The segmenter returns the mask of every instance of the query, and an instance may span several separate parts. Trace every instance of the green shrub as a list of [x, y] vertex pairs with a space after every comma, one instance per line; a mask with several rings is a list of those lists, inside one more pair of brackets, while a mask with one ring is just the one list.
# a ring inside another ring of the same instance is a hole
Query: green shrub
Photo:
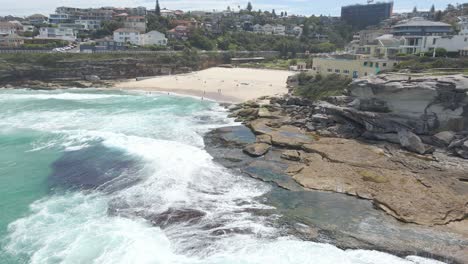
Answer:
[[326, 76], [316, 75], [314, 78], [312, 75], [305, 73], [301, 73], [297, 76], [299, 85], [295, 90], [295, 94], [301, 96], [306, 97], [313, 100], [320, 100], [326, 97], [331, 96], [342, 95], [352, 80], [348, 77], [343, 76], [335, 74], [330, 75]]

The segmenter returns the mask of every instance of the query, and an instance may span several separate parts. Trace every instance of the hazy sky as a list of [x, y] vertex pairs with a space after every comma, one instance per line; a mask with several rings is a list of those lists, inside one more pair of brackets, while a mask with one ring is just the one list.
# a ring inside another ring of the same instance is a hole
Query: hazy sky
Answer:
[[[56, 6], [90, 7], [111, 6], [144, 6], [150, 8], [154, 8], [155, 0], [0, 0], [0, 15], [5, 15], [14, 14], [20, 16], [26, 16], [35, 13], [49, 14], [54, 12]], [[312, 15], [340, 15], [341, 6], [358, 3], [364, 4], [367, 0], [252, 0], [251, 2], [255, 10], [261, 9], [266, 10], [276, 9], [277, 12], [286, 11], [291, 14]], [[194, 10], [210, 10], [214, 9], [221, 10], [229, 6], [236, 9], [239, 5], [244, 8], [248, 1], [224, 0], [160, 0], [161, 7], [171, 9]], [[446, 0], [395, 0], [395, 11], [399, 12], [404, 11], [411, 11], [415, 5], [421, 10], [429, 9], [432, 4], [441, 9], [445, 8], [449, 3], [454, 4], [457, 2]]]

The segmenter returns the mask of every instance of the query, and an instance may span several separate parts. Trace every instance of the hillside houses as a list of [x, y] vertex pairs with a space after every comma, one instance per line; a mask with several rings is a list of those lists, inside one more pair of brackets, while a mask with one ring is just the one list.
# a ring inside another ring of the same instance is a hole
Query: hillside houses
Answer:
[[151, 31], [147, 33], [141, 33], [139, 30], [127, 28], [121, 28], [114, 31], [113, 40], [118, 43], [129, 44], [140, 46], [156, 45], [163, 46], [167, 45], [167, 39], [163, 33], [156, 31]]

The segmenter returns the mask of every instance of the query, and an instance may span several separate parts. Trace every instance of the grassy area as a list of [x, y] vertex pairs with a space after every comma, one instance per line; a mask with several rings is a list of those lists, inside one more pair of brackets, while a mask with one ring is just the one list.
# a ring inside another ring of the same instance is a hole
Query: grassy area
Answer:
[[317, 75], [315, 77], [309, 74], [305, 73], [301, 73], [295, 76], [298, 80], [298, 87], [294, 90], [295, 94], [301, 96], [306, 97], [313, 100], [320, 100], [324, 98], [329, 96], [333, 96], [342, 95], [352, 80], [350, 78], [334, 74], [326, 76]]
[[[448, 74], [461, 73], [466, 73], [468, 66], [468, 58], [443, 58], [421, 57], [413, 57], [406, 60], [401, 61], [394, 70], [409, 70], [412, 72], [440, 72], [442, 73], [447, 72]], [[450, 69], [449, 71], [444, 69]]]

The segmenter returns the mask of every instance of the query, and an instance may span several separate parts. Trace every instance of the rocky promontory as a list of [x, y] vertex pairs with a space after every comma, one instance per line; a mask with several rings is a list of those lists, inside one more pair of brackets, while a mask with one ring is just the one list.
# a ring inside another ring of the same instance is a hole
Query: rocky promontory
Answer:
[[[245, 174], [274, 184], [292, 192], [312, 191], [314, 190], [346, 194], [367, 200], [389, 217], [396, 219], [402, 226], [416, 230], [422, 229], [432, 234], [452, 234], [453, 241], [443, 239], [423, 245], [413, 241], [414, 245], [406, 247], [419, 251], [427, 251], [458, 263], [468, 259], [468, 159], [468, 78], [462, 75], [448, 76], [437, 78], [418, 78], [396, 75], [379, 75], [378, 77], [356, 80], [349, 86], [346, 95], [326, 98], [322, 101], [314, 101], [290, 95], [282, 97], [267, 97], [237, 105], [230, 106], [231, 115], [250, 129], [226, 128], [211, 132], [207, 137], [208, 149], [218, 161], [228, 167], [241, 170]], [[363, 237], [359, 232], [352, 235], [388, 251], [399, 249], [399, 245], [388, 245], [376, 238]], [[395, 234], [395, 241], [404, 239]], [[451, 243], [459, 238], [457, 247]], [[418, 234], [408, 240], [417, 240]], [[344, 248], [350, 245], [344, 242]]]

